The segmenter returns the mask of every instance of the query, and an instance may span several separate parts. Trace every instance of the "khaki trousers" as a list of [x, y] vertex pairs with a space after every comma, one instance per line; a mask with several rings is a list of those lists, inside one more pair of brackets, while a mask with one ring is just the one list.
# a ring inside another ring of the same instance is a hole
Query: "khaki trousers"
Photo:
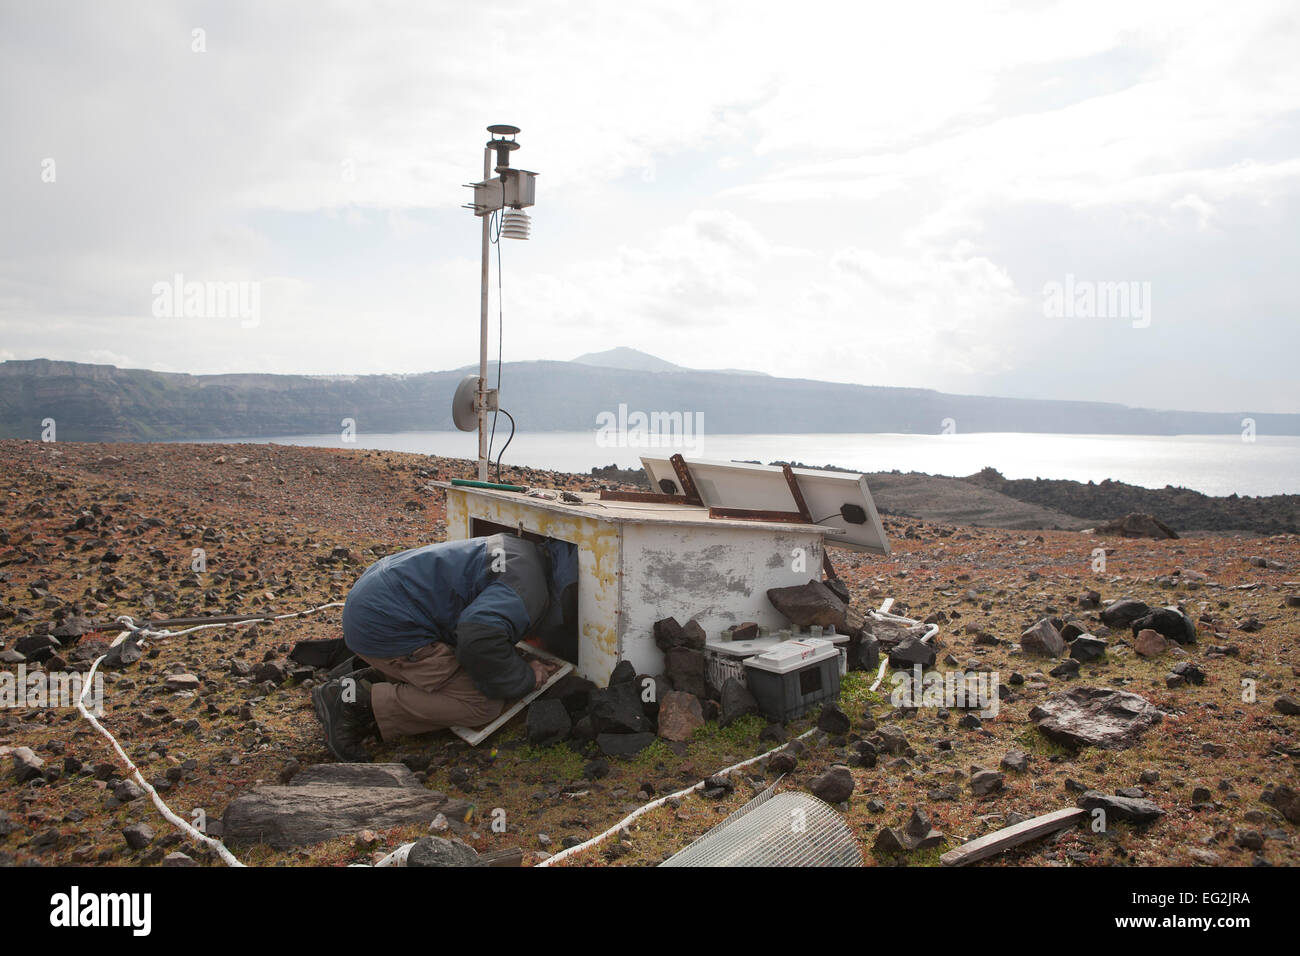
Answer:
[[391, 679], [390, 683], [374, 683], [372, 687], [372, 707], [382, 738], [387, 741], [399, 736], [420, 734], [455, 726], [478, 727], [488, 723], [500, 715], [505, 705], [504, 701], [488, 699], [475, 687], [466, 671], [459, 665], [453, 648], [441, 642], [435, 642], [407, 656], [387, 659], [365, 658], [369, 664]]

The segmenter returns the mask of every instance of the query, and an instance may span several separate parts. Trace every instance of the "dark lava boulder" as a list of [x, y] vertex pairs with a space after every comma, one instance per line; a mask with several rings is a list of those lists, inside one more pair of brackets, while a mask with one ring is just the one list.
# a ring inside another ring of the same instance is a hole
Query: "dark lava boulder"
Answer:
[[1170, 640], [1183, 644], [1195, 643], [1197, 639], [1197, 630], [1194, 622], [1176, 607], [1157, 608], [1133, 621], [1130, 626], [1134, 636], [1138, 635], [1141, 630], [1148, 629], [1154, 630]]

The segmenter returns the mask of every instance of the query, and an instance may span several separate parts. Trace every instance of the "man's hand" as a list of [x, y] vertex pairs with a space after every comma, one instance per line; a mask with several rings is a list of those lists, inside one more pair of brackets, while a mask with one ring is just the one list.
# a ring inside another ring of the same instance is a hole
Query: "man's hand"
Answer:
[[537, 660], [533, 660], [528, 663], [535, 676], [535, 689], [541, 688], [549, 678], [551, 672], [543, 662]]

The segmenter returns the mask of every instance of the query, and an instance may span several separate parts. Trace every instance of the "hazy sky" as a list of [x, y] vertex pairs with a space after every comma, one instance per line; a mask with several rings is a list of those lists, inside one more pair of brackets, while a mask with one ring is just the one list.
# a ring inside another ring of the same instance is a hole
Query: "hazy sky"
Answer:
[[[1300, 250], [1300, 20], [1295, 3], [725, 3], [695, 0], [628, 3], [0, 2], [0, 358], [51, 357], [176, 371], [407, 372], [457, 367], [477, 361], [479, 225], [462, 184], [480, 178], [487, 123], [522, 126], [513, 164], [540, 172], [531, 241], [504, 244], [505, 360], [563, 359], [624, 344], [690, 367], [732, 367], [829, 380], [1207, 410], [1300, 412], [1298, 254]], [[156, 316], [156, 284], [180, 274], [188, 281], [257, 283], [259, 318]], [[1047, 291], [1070, 278], [1075, 296], [1099, 283], [1133, 283], [1131, 300], [1053, 311]]]

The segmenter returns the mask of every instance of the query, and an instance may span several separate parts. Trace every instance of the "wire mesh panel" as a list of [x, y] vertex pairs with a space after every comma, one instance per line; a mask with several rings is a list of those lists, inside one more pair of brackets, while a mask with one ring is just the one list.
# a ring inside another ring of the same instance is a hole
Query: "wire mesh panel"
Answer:
[[827, 804], [805, 793], [789, 792], [773, 795], [769, 789], [681, 851], [662, 863], [665, 867], [772, 866], [861, 866], [861, 854], [855, 839], [838, 812]]

